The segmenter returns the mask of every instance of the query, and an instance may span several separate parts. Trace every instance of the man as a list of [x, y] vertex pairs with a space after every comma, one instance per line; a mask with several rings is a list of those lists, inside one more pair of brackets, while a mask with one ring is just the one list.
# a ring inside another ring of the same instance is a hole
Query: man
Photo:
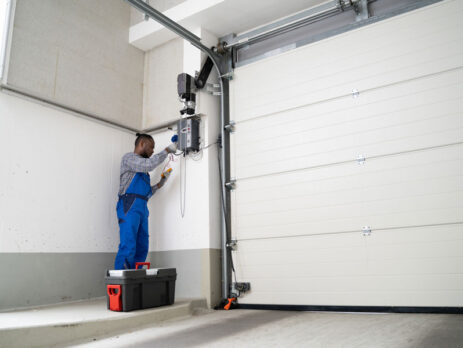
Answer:
[[153, 156], [155, 143], [153, 139], [150, 135], [137, 133], [134, 152], [125, 154], [122, 159], [121, 164], [119, 200], [117, 204], [117, 214], [119, 223], [120, 235], [120, 241], [118, 253], [115, 260], [115, 269], [135, 269], [135, 262], [144, 262], [148, 253], [149, 243], [148, 218], [149, 212], [147, 206], [147, 202], [154, 193], [165, 184], [167, 177], [161, 178], [160, 182], [153, 186], [150, 183], [150, 177], [148, 173], [152, 171], [165, 160], [169, 153], [176, 153], [176, 145], [172, 144], [161, 152]]

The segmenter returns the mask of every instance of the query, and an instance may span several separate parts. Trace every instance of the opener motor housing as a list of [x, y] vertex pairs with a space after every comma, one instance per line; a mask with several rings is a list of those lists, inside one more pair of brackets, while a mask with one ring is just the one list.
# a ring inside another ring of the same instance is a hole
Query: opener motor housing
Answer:
[[178, 131], [178, 149], [186, 155], [192, 152], [198, 152], [200, 149], [200, 117], [196, 116], [185, 118], [178, 121], [177, 127]]

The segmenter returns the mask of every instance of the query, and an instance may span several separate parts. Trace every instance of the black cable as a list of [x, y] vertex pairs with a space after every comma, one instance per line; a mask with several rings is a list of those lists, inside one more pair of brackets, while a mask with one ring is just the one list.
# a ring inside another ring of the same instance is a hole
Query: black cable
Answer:
[[[224, 184], [222, 180], [222, 176], [221, 161], [220, 151], [218, 151], [218, 157], [217, 155], [218, 160], [219, 176], [220, 176], [221, 188], [220, 190], [221, 194], [222, 206], [222, 210], [224, 215], [225, 221], [226, 234], [228, 237], [228, 233], [230, 230], [228, 224], [228, 215], [225, 208], [225, 199], [223, 191]], [[230, 250], [230, 262], [233, 274], [235, 281], [236, 284], [237, 282], [236, 273], [233, 260], [232, 252]], [[219, 143], [219, 148], [221, 148], [221, 139], [219, 135], [219, 138], [217, 142], [218, 145]], [[228, 241], [226, 241], [225, 246], [227, 248]]]

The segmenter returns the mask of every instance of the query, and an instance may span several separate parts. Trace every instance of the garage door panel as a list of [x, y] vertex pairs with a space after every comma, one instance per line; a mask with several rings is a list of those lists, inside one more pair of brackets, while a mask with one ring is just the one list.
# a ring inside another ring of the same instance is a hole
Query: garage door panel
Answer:
[[[257, 277], [270, 278], [274, 277], [274, 272], [282, 269], [283, 264], [287, 269], [299, 264], [305, 276], [323, 276], [338, 275], [340, 265], [344, 265], [343, 269], [347, 267], [346, 263], [353, 264], [352, 271], [356, 274], [360, 269], [363, 274], [409, 274], [407, 272], [424, 274], [443, 273], [463, 273], [462, 263], [454, 263], [462, 260], [461, 249], [463, 242], [463, 231], [458, 238], [449, 241], [427, 242], [416, 242], [421, 236], [415, 236], [415, 243], [402, 243], [396, 239], [394, 244], [373, 246], [368, 241], [362, 240], [362, 245], [355, 247], [346, 247], [313, 249], [309, 252], [302, 250], [293, 250], [289, 253], [286, 249], [264, 252], [256, 252], [252, 254], [237, 251], [235, 256], [239, 263], [242, 275], [253, 279]], [[296, 272], [287, 271], [281, 278], [294, 277], [298, 279], [301, 275]], [[389, 234], [391, 231], [375, 231], [375, 234]], [[271, 267], [271, 272], [262, 272], [262, 267]], [[362, 239], [366, 238], [359, 232], [357, 238]], [[405, 266], [396, 260], [406, 260]], [[445, 259], [446, 262], [436, 262], [436, 259]], [[239, 244], [248, 243], [252, 241], [243, 241]], [[429, 264], [431, 268], [423, 267]], [[342, 258], [342, 263], [338, 261]]]
[[[295, 265], [299, 265], [303, 266], [305, 274], [305, 267], [310, 265], [319, 264], [317, 265], [328, 263], [339, 263], [339, 259], [343, 259], [343, 262], [364, 261], [365, 259], [365, 244], [362, 240], [362, 245], [346, 248], [347, 247], [312, 249], [310, 254], [304, 251], [293, 251], [289, 253], [283, 251], [263, 252], [250, 254], [237, 252], [237, 258], [244, 274], [245, 269], [247, 271], [246, 265], [250, 264], [256, 267], [261, 266], [267, 266], [271, 267], [284, 264], [290, 267]], [[263, 276], [261, 272], [260, 276]]]
[[[397, 17], [394, 24], [407, 25], [399, 40], [389, 32], [389, 43], [383, 25], [372, 26], [312, 45], [310, 49], [304, 48], [287, 53], [259, 63], [259, 69], [253, 69], [253, 65], [243, 68], [243, 75], [238, 75], [234, 83], [233, 92], [240, 101], [233, 110], [233, 118], [238, 121], [304, 104], [317, 102], [349, 94], [352, 89], [366, 90], [456, 68], [461, 66], [463, 33], [459, 29], [463, 5], [457, 1], [448, 1], [444, 6], [448, 12], [446, 16], [436, 16], [433, 20], [435, 24], [427, 28], [420, 19], [426, 9], [412, 16]], [[342, 59], [335, 53], [332, 65], [324, 52], [343, 52], [339, 49], [348, 41], [350, 47], [344, 51]], [[413, 27], [428, 31], [428, 35], [413, 35]], [[268, 74], [269, 71], [278, 71], [279, 75]], [[253, 73], [245, 74], [246, 70], [253, 70]], [[260, 69], [266, 70], [261, 74], [257, 74]], [[365, 41], [361, 40], [362, 35], [366, 35]], [[272, 82], [275, 77], [280, 83]]]
[[[352, 128], [347, 126], [340, 126], [338, 131], [331, 133], [331, 129], [324, 129], [308, 132], [300, 137], [294, 137], [293, 142], [300, 142], [288, 145], [276, 139], [274, 147], [266, 150], [257, 147], [256, 151], [249, 151], [249, 146], [246, 154], [235, 154], [240, 159], [235, 162], [235, 173], [237, 178], [243, 178], [264, 175], [286, 171], [289, 167], [294, 170], [332, 164], [356, 159], [361, 154], [369, 157], [380, 156], [448, 144], [463, 142], [463, 111], [437, 117], [435, 116], [425, 117], [415, 121], [407, 120], [407, 114], [396, 115], [403, 122], [381, 127], [381, 120], [370, 119], [361, 121], [362, 124], [353, 124]], [[395, 122], [393, 117], [386, 118], [388, 122]]]
[[[399, 201], [408, 198], [413, 199], [429, 197], [434, 200], [442, 191], [440, 178], [435, 180], [417, 181], [413, 181], [408, 184], [406, 183], [387, 185], [380, 187], [367, 187], [343, 191], [326, 193], [313, 196], [298, 196], [299, 200], [304, 200], [303, 204], [292, 198], [281, 199], [272, 203], [271, 205], [263, 204], [254, 204], [244, 205], [240, 204], [237, 208], [237, 213], [241, 217], [248, 217], [251, 221], [257, 216], [264, 216], [268, 214], [276, 214], [280, 212], [286, 212], [293, 213], [297, 216], [306, 212], [316, 209], [327, 207], [332, 208], [349, 206], [355, 204], [360, 204], [364, 203], [368, 205], [381, 200], [389, 204], [391, 200], [395, 200]], [[453, 178], [447, 179], [446, 184], [455, 186], [449, 190], [451, 190], [449, 198], [455, 193], [456, 199], [463, 198], [463, 175]]]
[[[463, 208], [460, 196], [448, 194], [439, 196], [436, 201], [425, 201], [416, 206], [416, 200], [407, 200], [354, 205], [347, 207], [340, 207], [336, 209], [325, 208], [315, 209], [302, 215], [280, 214], [276, 217], [265, 216], [265, 218], [244, 221], [240, 218], [240, 225], [236, 227], [236, 235], [238, 239], [255, 238], [265, 238], [279, 236], [283, 233], [288, 236], [299, 235], [307, 235], [319, 233], [331, 233], [353, 231], [359, 231], [365, 226], [371, 226], [375, 228], [393, 228], [411, 226], [461, 222], [461, 212]], [[397, 203], [397, 207], [391, 207], [392, 203]], [[356, 212], [350, 214], [347, 208]]]
[[462, 98], [461, 87], [463, 83], [463, 68], [453, 71], [431, 76], [417, 80], [406, 81], [399, 84], [369, 91], [361, 94], [361, 98], [342, 98], [323, 103], [308, 105], [266, 115], [263, 123], [263, 117], [253, 119], [238, 123], [236, 127], [240, 131], [235, 134], [239, 139], [237, 149], [244, 144], [251, 144], [265, 140], [269, 137], [286, 134], [319, 127], [324, 127], [353, 119], [360, 119], [366, 117], [391, 113], [418, 106], [435, 104], [450, 100]]
[[[239, 178], [269, 174], [285, 170], [320, 166], [355, 159], [358, 155], [375, 156], [463, 141], [462, 121], [463, 109], [463, 69], [453, 74], [408, 84], [404, 90], [414, 90], [422, 86], [427, 86], [428, 90], [391, 98], [387, 97], [392, 88], [387, 88], [375, 92], [367, 93], [368, 100], [357, 105], [359, 99], [346, 98], [341, 104], [338, 100], [335, 107], [331, 107], [331, 103], [321, 106], [298, 109], [237, 125], [237, 131], [232, 137], [233, 160], [231, 169], [234, 177]], [[428, 89], [436, 84], [440, 86]], [[448, 79], [450, 84], [444, 84]], [[300, 118], [306, 116], [305, 120]]]
[[[261, 177], [241, 180], [234, 194], [241, 203], [246, 204], [254, 199], [259, 200], [261, 195], [269, 198], [289, 197], [307, 187], [311, 190], [310, 193], [314, 194], [327, 191], [327, 187], [331, 187], [333, 191], [337, 190], [348, 189], [352, 187], [363, 187], [380, 180], [385, 184], [403, 181], [412, 176], [418, 175], [416, 180], [440, 177], [444, 178], [455, 175], [460, 175], [463, 158], [463, 144], [451, 146], [438, 148], [379, 158], [369, 159], [361, 165], [356, 162], [339, 165], [296, 171]], [[445, 170], [440, 170], [439, 166], [443, 166]], [[361, 175], [361, 181], [356, 177]], [[313, 184], [307, 186], [308, 182]], [[378, 179], [378, 175], [383, 177]]]
[[314, 262], [313, 260], [304, 262], [302, 275], [301, 272], [301, 268], [290, 264], [275, 263], [267, 266], [272, 268], [272, 272], [262, 272], [263, 264], [240, 265], [240, 277], [246, 277], [253, 280], [257, 278], [262, 279], [271, 279], [275, 280], [275, 274], [279, 274], [282, 281], [293, 278], [298, 279], [302, 277], [311, 277], [332, 276], [330, 277], [344, 276], [347, 274], [360, 276], [359, 275], [365, 274], [364, 250], [362, 250], [362, 254], [358, 256], [354, 256], [350, 259], [345, 259], [342, 263], [335, 261], [321, 261], [317, 260]]
[[461, 212], [463, 208], [463, 144], [454, 146], [369, 160], [362, 165], [353, 163], [293, 173], [281, 174], [268, 179], [258, 178], [239, 181], [232, 197], [233, 207], [233, 233], [236, 238], [257, 238], [287, 235], [312, 234], [359, 230], [362, 226], [369, 225], [375, 228], [386, 228], [463, 221]]
[[[307, 277], [316, 277], [329, 276], [333, 277], [344, 276], [347, 274], [353, 275], [372, 274], [401, 275], [418, 274], [422, 275], [431, 274], [460, 274], [462, 271], [463, 256], [459, 256], [451, 257], [449, 256], [436, 262], [436, 257], [408, 258], [401, 258], [399, 262], [395, 259], [373, 260], [365, 261], [365, 257], [358, 257], [358, 260], [345, 260], [341, 263], [332, 261], [323, 261], [307, 262], [303, 264], [303, 274]], [[262, 264], [254, 264], [250, 266], [241, 265], [240, 267], [243, 271], [240, 277], [246, 277], [252, 280], [256, 278], [268, 278], [275, 279], [275, 274], [279, 274], [279, 278], [283, 281], [288, 278], [295, 278], [297, 279], [301, 277], [301, 268], [279, 263], [281, 264], [271, 264], [272, 274], [262, 272]]]
[[[386, 276], [388, 275], [342, 276], [331, 277], [327, 276], [306, 278], [293, 278], [284, 280], [284, 286], [295, 292], [320, 292], [326, 289], [336, 289], [343, 292], [354, 291], [352, 292], [367, 291], [371, 292], [377, 289], [382, 289], [382, 291], [419, 291], [422, 287], [431, 291], [449, 291], [458, 291], [463, 284], [463, 274], [429, 274], [427, 275], [402, 275]], [[277, 279], [259, 278], [253, 278], [253, 286], [256, 290], [263, 289], [271, 289]]]
[[[463, 55], [459, 46], [463, 46], [463, 39], [439, 47], [423, 49], [419, 57], [414, 55], [397, 58], [397, 64], [377, 63], [376, 69], [370, 68], [377, 74], [370, 73], [359, 68], [348, 72], [338, 74], [333, 78], [322, 77], [318, 80], [312, 82], [309, 86], [299, 85], [292, 91], [278, 90], [278, 98], [269, 99], [264, 103], [242, 111], [242, 115], [236, 113], [232, 116], [240, 121], [298, 106], [320, 102], [351, 95], [353, 88], [361, 92], [380, 87], [395, 84], [405, 80], [410, 80], [462, 67]], [[431, 56], [427, 56], [426, 51], [429, 49], [436, 49], [435, 53]], [[364, 76], [360, 80], [359, 76]], [[382, 73], [378, 74], [379, 69]]]
[[457, 304], [461, 306], [461, 299], [463, 296], [463, 291], [459, 290], [427, 291], [428, 290], [410, 291], [392, 291], [372, 292], [366, 291], [344, 292], [339, 291], [305, 292], [292, 292], [288, 290], [287, 292], [277, 292], [271, 291], [255, 293], [253, 296], [240, 297], [240, 303], [247, 304], [267, 304], [290, 305], [317, 305], [324, 306], [328, 305], [347, 306], [394, 306], [417, 307], [451, 307]]
[[[380, 104], [376, 106], [374, 111], [366, 112], [362, 115], [356, 110], [343, 110], [337, 115], [330, 115], [317, 120], [312, 118], [304, 122], [289, 126], [278, 132], [276, 127], [267, 130], [268, 134], [264, 134], [260, 137], [249, 133], [247, 139], [238, 132], [233, 136], [237, 137], [235, 150], [240, 157], [240, 165], [246, 165], [259, 158], [263, 152], [272, 153], [280, 149], [287, 149], [291, 151], [294, 147], [309, 146], [322, 140], [339, 139], [342, 144], [344, 136], [355, 137], [357, 133], [363, 135], [368, 132], [407, 125], [418, 126], [426, 121], [444, 122], [453, 115], [463, 116], [463, 97], [460, 91], [460, 100], [447, 100], [437, 103], [422, 105], [405, 110], [385, 111], [385, 106]], [[254, 125], [255, 129], [260, 129], [259, 125]], [[323, 121], [319, 125], [317, 121]], [[463, 84], [458, 87], [463, 88]], [[249, 148], [253, 149], [252, 153]]]
[[[449, 191], [459, 190], [463, 189], [463, 157], [452, 161], [440, 161], [436, 163], [403, 167], [393, 161], [399, 157], [391, 157], [387, 162], [395, 166], [380, 171], [376, 168], [385, 166], [380, 163], [381, 159], [370, 160], [363, 165], [353, 163], [310, 171], [305, 171], [305, 177], [301, 177], [300, 181], [293, 181], [299, 176], [294, 173], [281, 174], [273, 178], [273, 185], [269, 187], [261, 183], [259, 178], [244, 180], [240, 182], [235, 194], [237, 204], [236, 211], [240, 216], [277, 211], [290, 210], [313, 207], [348, 203], [353, 201], [364, 201], [366, 196], [371, 199], [401, 197], [405, 195], [434, 194]], [[343, 176], [328, 177], [330, 171], [336, 173], [342, 171]], [[418, 157], [414, 153], [402, 156], [412, 159]], [[436, 156], [448, 149], [441, 149], [434, 152]], [[463, 149], [463, 144], [456, 148]], [[443, 168], [435, 167], [440, 164]], [[246, 186], [253, 189], [246, 190]]]
[[[237, 251], [233, 253], [235, 264], [239, 265], [237, 276], [244, 281], [251, 281], [252, 291], [239, 301], [245, 303], [267, 303], [265, 293], [271, 291], [273, 298], [271, 303], [288, 304], [377, 305], [412, 305], [407, 297], [405, 303], [401, 302], [407, 293], [416, 292], [429, 302], [429, 294], [435, 292], [446, 297], [450, 291], [453, 302], [463, 285], [463, 258], [460, 251], [463, 246], [463, 224], [379, 231], [375, 231], [369, 236], [363, 236], [360, 232], [342, 235], [308, 236], [297, 238], [297, 243], [290, 242], [291, 238], [277, 239], [239, 241]], [[354, 303], [350, 294], [368, 294], [368, 302]], [[335, 299], [341, 302], [322, 302], [334, 300], [329, 296], [321, 296], [336, 293], [340, 296]], [[306, 297], [302, 303], [300, 297], [291, 294], [305, 293]], [[339, 244], [338, 236], [348, 244], [344, 247]], [[463, 298], [459, 298], [457, 303], [463, 305]], [[430, 304], [421, 302], [421, 306]]]
[[[449, 225], [432, 226], [379, 231], [381, 233], [375, 233], [374, 238], [367, 239], [360, 233], [350, 233], [331, 235], [315, 235], [296, 237], [282, 237], [277, 239], [248, 240], [244, 241], [240, 240], [238, 252], [243, 254], [248, 253], [267, 253], [269, 255], [274, 252], [283, 250], [289, 252], [305, 251], [309, 254], [314, 250], [326, 248], [334, 249], [343, 248], [355, 248], [365, 246], [367, 241], [373, 248], [379, 245], [383, 246], [401, 244], [412, 245], [418, 241], [421, 243], [430, 243], [454, 241], [462, 239], [463, 228], [462, 224], [447, 224]], [[463, 263], [458, 265], [463, 268]]]
[[[243, 73], [240, 77], [240, 82], [249, 86], [249, 90], [254, 91], [254, 96], [264, 95], [273, 89], [271, 84], [262, 85], [255, 77], [266, 78], [265, 82], [273, 81], [273, 77], [279, 81], [279, 85], [283, 87], [305, 82], [321, 69], [330, 73], [345, 70], [346, 65], [340, 64], [339, 53], [344, 58], [344, 62], [358, 63], [362, 61], [361, 57], [367, 56], [370, 61], [374, 57], [368, 54], [381, 53], [380, 57], [392, 57], [410, 48], [409, 43], [418, 41], [425, 46], [444, 36], [450, 35], [460, 27], [460, 22], [462, 7], [457, 1], [448, 2], [443, 6], [430, 7], [416, 11], [413, 15], [407, 14], [400, 17], [396, 17], [391, 20], [377, 23], [373, 26], [363, 28], [321, 41], [310, 45], [310, 51], [304, 47], [297, 50], [287, 52], [281, 55], [268, 58], [264, 61], [254, 63], [240, 68]], [[269, 74], [268, 66], [277, 65], [280, 61], [284, 61], [285, 65]], [[243, 93], [242, 89], [237, 89], [238, 96], [241, 101], [251, 97]], [[301, 56], [310, 60], [310, 64], [300, 64]], [[368, 45], [363, 44], [368, 41]]]
[[[310, 107], [303, 108], [277, 115], [280, 121], [287, 120], [283, 127], [273, 126], [268, 128], [267, 123], [272, 117], [263, 120], [244, 123], [236, 127], [237, 131], [234, 135], [236, 142], [235, 150], [241, 159], [252, 156], [254, 152], [271, 151], [284, 147], [298, 146], [326, 139], [335, 138], [351, 134], [362, 133], [366, 131], [416, 123], [425, 120], [437, 119], [454, 114], [463, 114], [463, 78], [461, 83], [437, 90], [433, 90], [422, 93], [395, 99], [378, 102], [373, 105], [363, 105], [355, 107], [351, 107], [355, 102], [351, 100], [346, 100], [345, 107], [332, 113], [325, 113], [315, 116]], [[253, 152], [248, 151], [251, 145]], [[306, 118], [300, 121], [301, 116]]]
[[[423, 185], [430, 194], [442, 192], [441, 180], [445, 177], [446, 183], [452, 191], [454, 188], [462, 189], [463, 175], [441, 175], [444, 173], [436, 173], [437, 177], [430, 177], [429, 173], [419, 173], [413, 178], [413, 170], [399, 170], [394, 171], [390, 170], [391, 177], [387, 177], [383, 182], [379, 183], [374, 173], [359, 173], [359, 178], [350, 176], [341, 180], [336, 178], [328, 182], [320, 180], [310, 184], [306, 182], [290, 185], [283, 183], [281, 187], [277, 187], [273, 189], [266, 188], [244, 192], [240, 190], [237, 193], [238, 204], [236, 210], [239, 215], [248, 215], [275, 211], [301, 209], [301, 203], [296, 200], [303, 200], [305, 208], [316, 205], [343, 204], [351, 201], [353, 197], [378, 196], [387, 197], [404, 195], [403, 188], [407, 188], [411, 194], [417, 195], [423, 193]], [[461, 165], [453, 163], [456, 170], [460, 170]], [[272, 204], [264, 204], [271, 200]], [[433, 166], [430, 170], [437, 171]], [[331, 182], [333, 186], [328, 186]], [[430, 166], [422, 166], [425, 168]]]
[[236, 69], [231, 85], [231, 119], [237, 123], [231, 138], [231, 176], [236, 178], [236, 187], [231, 192], [232, 239], [237, 240], [237, 249], [232, 252], [237, 280], [251, 282], [251, 290], [238, 298], [240, 303], [267, 304], [374, 306], [463, 306], [463, 117], [463, 32], [461, 28], [463, 1], [445, 0], [438, 3]]

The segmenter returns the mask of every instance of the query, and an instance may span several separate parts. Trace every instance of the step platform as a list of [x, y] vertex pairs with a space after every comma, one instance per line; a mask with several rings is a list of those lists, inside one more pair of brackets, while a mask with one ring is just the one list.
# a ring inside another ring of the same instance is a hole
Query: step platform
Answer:
[[170, 305], [128, 312], [119, 312], [107, 310], [107, 299], [103, 297], [98, 299], [53, 305], [0, 313], [0, 347], [40, 347], [67, 346], [78, 343], [89, 342], [95, 339], [109, 337], [145, 327], [156, 325], [168, 320], [174, 320], [191, 316], [198, 310], [206, 310], [207, 306], [206, 299], [199, 298], [191, 299], [176, 299], [174, 304]]

